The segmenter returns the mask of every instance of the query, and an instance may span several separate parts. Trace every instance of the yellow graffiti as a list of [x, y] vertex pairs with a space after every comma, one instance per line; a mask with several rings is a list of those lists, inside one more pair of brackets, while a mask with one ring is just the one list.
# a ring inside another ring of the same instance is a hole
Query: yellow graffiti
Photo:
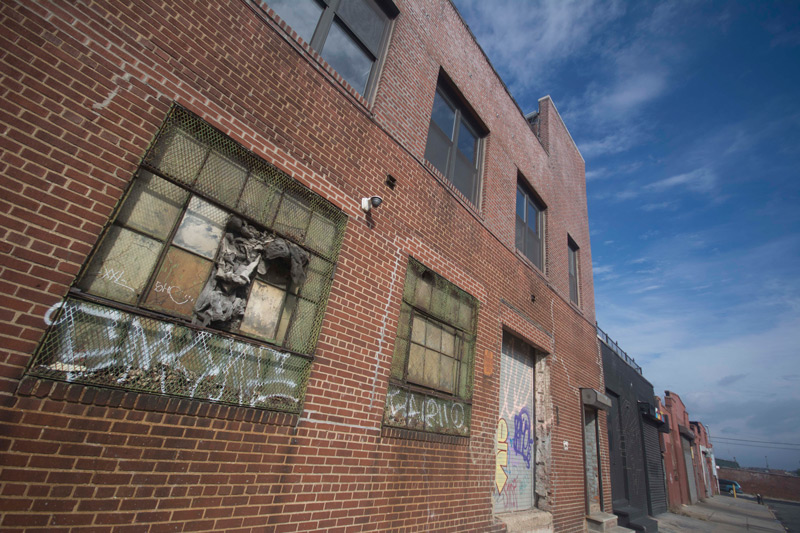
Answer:
[[498, 445], [496, 459], [496, 464], [495, 481], [498, 493], [502, 493], [508, 479], [508, 476], [503, 467], [508, 466], [508, 427], [505, 420], [501, 418], [498, 420], [496, 437]]

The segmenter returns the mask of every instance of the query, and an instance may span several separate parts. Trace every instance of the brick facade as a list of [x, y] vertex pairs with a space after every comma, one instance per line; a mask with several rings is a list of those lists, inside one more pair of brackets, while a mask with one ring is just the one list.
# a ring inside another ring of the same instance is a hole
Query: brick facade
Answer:
[[[217, 3], [71, 2], [41, 1], [2, 4], [1, 222], [0, 383], [0, 526], [3, 530], [92, 531], [503, 531], [492, 511], [502, 330], [526, 340], [545, 356], [549, 377], [537, 438], [547, 442], [540, 509], [551, 512], [556, 532], [583, 531], [585, 511], [580, 387], [603, 390], [602, 365], [596, 341], [591, 261], [583, 161], [549, 97], [539, 100], [540, 142], [451, 4], [440, 0], [401, 0], [373, 102], [362, 97], [271, 12], [243, 0]], [[96, 245], [173, 103], [179, 104], [337, 207], [348, 217], [300, 414], [34, 378], [25, 374], [55, 307], [64, 299]], [[411, 256], [479, 302], [469, 437], [434, 435], [384, 427], [384, 411], [405, 278]], [[472, 205], [423, 158], [431, 110], [439, 70], [445, 72], [487, 128], [479, 205]], [[514, 249], [514, 211], [517, 175], [522, 174], [547, 206], [545, 269], [542, 273]], [[579, 245], [580, 306], [569, 303], [567, 234]], [[609, 478], [605, 414], [599, 420], [602, 477]], [[360, 206], [361, 197], [382, 196], [385, 203], [366, 217]], [[610, 510], [610, 490], [604, 491], [604, 504]]]

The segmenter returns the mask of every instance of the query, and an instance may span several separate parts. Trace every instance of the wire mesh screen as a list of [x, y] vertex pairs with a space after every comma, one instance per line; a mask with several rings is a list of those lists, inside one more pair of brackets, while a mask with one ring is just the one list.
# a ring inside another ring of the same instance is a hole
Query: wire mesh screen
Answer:
[[[347, 217], [330, 203], [183, 108], [174, 106], [153, 142], [113, 220], [81, 274], [58, 319], [48, 331], [30, 373], [44, 377], [290, 411], [299, 411], [309, 370], [309, 358], [287, 352], [310, 356], [315, 349]], [[251, 343], [247, 338], [265, 341], [276, 348]]]
[[138, 391], [208, 400], [224, 403], [272, 409], [296, 413], [300, 411], [311, 363], [310, 359], [213, 333], [134, 314], [99, 304], [68, 298], [57, 313], [29, 373], [39, 377], [103, 386], [118, 387]]
[[472, 396], [475, 342], [477, 325], [478, 300], [415, 260], [410, 259], [406, 276], [391, 370], [391, 380], [384, 415], [385, 425], [431, 432], [461, 435], [469, 435], [471, 408], [469, 402]]

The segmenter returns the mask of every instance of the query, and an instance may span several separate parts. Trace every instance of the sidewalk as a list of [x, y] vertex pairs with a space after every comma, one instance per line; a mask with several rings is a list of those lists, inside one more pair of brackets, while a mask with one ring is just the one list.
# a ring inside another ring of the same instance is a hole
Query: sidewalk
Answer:
[[687, 532], [710, 533], [768, 532], [785, 533], [785, 529], [766, 506], [760, 505], [745, 497], [734, 498], [727, 496], [715, 496], [690, 506], [682, 505], [679, 514], [665, 513], [656, 517], [659, 525], [659, 533], [683, 533]]

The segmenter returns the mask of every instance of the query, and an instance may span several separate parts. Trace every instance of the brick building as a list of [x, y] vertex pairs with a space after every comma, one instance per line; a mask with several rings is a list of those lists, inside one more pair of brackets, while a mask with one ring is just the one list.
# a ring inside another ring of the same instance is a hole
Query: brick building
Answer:
[[697, 485], [699, 487], [698, 492], [703, 498], [707, 498], [719, 493], [716, 464], [713, 451], [713, 446], [710, 441], [707, 428], [700, 421], [690, 421], [690, 427], [695, 435], [695, 455], [699, 460], [697, 461], [698, 467], [695, 473]]
[[0, 387], [0, 529], [112, 531], [421, 531], [584, 530], [586, 514], [610, 506], [606, 420], [594, 393], [603, 390], [602, 366], [597, 347], [583, 160], [550, 98], [541, 98], [538, 111], [524, 117], [451, 3], [441, 0], [262, 2], [41, 2], [2, 3], [2, 231]]
[[664, 467], [667, 484], [668, 504], [671, 509], [677, 508], [684, 504], [689, 505], [697, 502], [702, 495], [698, 490], [703, 488], [698, 486], [698, 475], [699, 459], [695, 450], [696, 446], [696, 435], [690, 427], [689, 415], [683, 402], [675, 392], [665, 391], [662, 408], [662, 416], [669, 428], [669, 432], [661, 434], [664, 457]]

